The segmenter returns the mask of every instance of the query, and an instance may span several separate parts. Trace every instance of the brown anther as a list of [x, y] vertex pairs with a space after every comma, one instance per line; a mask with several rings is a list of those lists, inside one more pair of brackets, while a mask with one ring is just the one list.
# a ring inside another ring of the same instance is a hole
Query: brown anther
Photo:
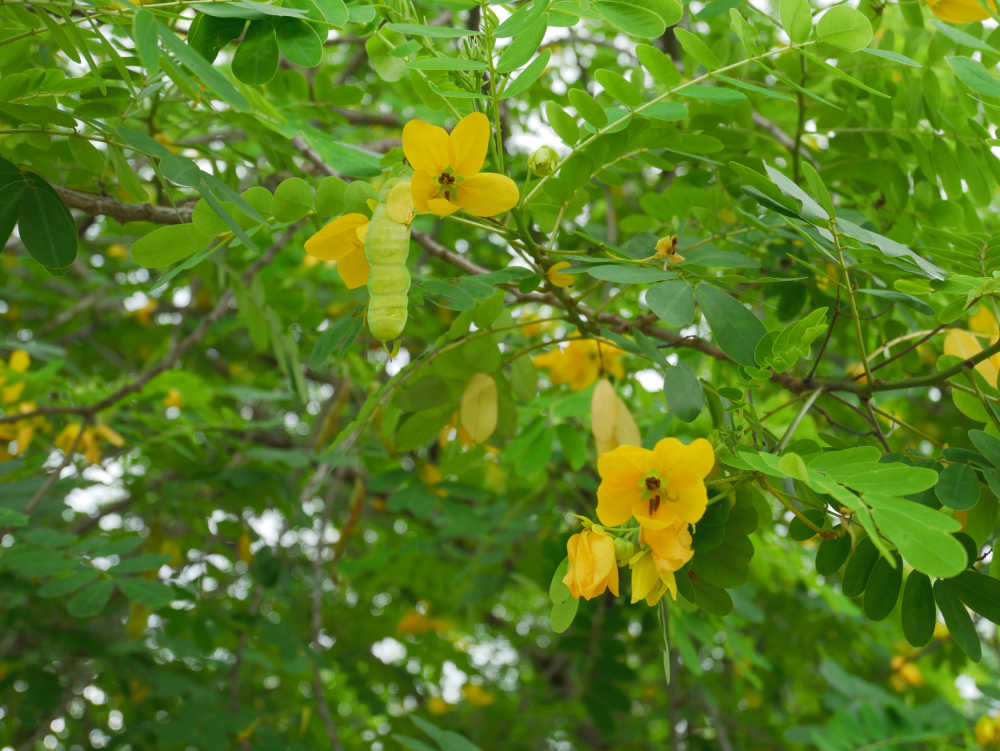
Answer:
[[660, 504], [660, 495], [652, 495], [649, 501], [650, 514], [653, 514], [657, 511]]
[[645, 484], [647, 489], [651, 491], [656, 490], [660, 488], [660, 479], [654, 476], [649, 477], [645, 478]]

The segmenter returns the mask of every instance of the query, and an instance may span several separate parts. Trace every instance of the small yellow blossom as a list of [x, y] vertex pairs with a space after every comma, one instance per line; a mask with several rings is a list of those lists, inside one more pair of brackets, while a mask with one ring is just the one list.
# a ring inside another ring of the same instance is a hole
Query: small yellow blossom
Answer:
[[429, 712], [435, 715], [442, 715], [446, 713], [450, 710], [450, 705], [445, 700], [440, 697], [435, 696], [428, 699], [426, 705]]
[[615, 596], [619, 596], [619, 578], [613, 538], [601, 529], [593, 528], [584, 530], [571, 536], [567, 542], [569, 568], [563, 580], [574, 598], [584, 597], [589, 600], [602, 594], [607, 589]]
[[548, 270], [547, 277], [550, 283], [557, 287], [567, 287], [572, 286], [575, 280], [574, 276], [570, 274], [562, 273], [562, 269], [570, 267], [570, 262], [563, 261], [552, 265]]
[[426, 615], [418, 611], [414, 610], [405, 614], [397, 624], [396, 629], [397, 633], [407, 635], [413, 635], [425, 633], [432, 629], [431, 619]]
[[613, 527], [620, 525], [634, 516], [647, 533], [680, 524], [696, 523], [704, 514], [707, 504], [707, 494], [704, 479], [714, 467], [715, 458], [711, 443], [700, 437], [687, 446], [673, 437], [660, 440], [652, 450], [623, 444], [598, 459], [598, 471], [602, 480], [597, 493], [598, 498], [597, 515], [603, 525]]
[[676, 600], [676, 583], [673, 573], [669, 573], [667, 577], [662, 576], [658, 570], [650, 551], [643, 551], [634, 558], [630, 565], [631, 573], [632, 605], [644, 599], [648, 605], [653, 606], [657, 604], [665, 592], [670, 591], [672, 598]]
[[672, 235], [661, 238], [656, 244], [654, 258], [664, 258], [671, 264], [682, 262], [686, 259], [677, 252], [678, 239], [678, 235]]
[[987, 0], [942, 0], [924, 0], [927, 5], [936, 16], [947, 23], [956, 24], [962, 24], [981, 21], [991, 16], [991, 11], [996, 12], [997, 7], [993, 0], [988, 0], [989, 10], [986, 6]]
[[[11, 371], [19, 376], [24, 374], [30, 367], [30, 356], [25, 350], [19, 349], [13, 351], [6, 366], [0, 363], [0, 385], [5, 384], [7, 380], [6, 372]], [[0, 399], [4, 405], [16, 402], [20, 397], [25, 387], [23, 380], [8, 386], [4, 386], [0, 392]]]
[[[944, 353], [966, 359], [970, 358], [980, 353], [984, 349], [978, 338], [967, 330], [954, 328], [948, 330], [944, 343]], [[975, 370], [981, 374], [988, 384], [995, 386], [997, 382], [997, 377], [1000, 370], [1000, 354], [996, 354], [975, 364]]]
[[75, 447], [75, 453], [81, 453], [88, 462], [95, 465], [100, 464], [101, 458], [98, 442], [99, 439], [104, 439], [116, 447], [122, 447], [124, 443], [124, 438], [110, 427], [104, 424], [100, 424], [95, 427], [88, 427], [84, 429], [80, 423], [69, 423], [56, 437], [54, 444], [57, 448], [66, 453]]
[[514, 181], [502, 174], [481, 172], [487, 153], [490, 135], [489, 119], [483, 113], [472, 113], [463, 118], [449, 135], [443, 128], [415, 119], [405, 124], [402, 134], [403, 149], [407, 160], [414, 169], [411, 186], [413, 204], [418, 212], [429, 211], [439, 216], [447, 216], [461, 209], [478, 216], [491, 217], [515, 207], [519, 199], [519, 191]]
[[488, 706], [495, 702], [495, 696], [479, 684], [475, 683], [468, 683], [463, 686], [462, 693], [467, 702], [476, 706]]
[[624, 369], [620, 361], [622, 350], [609, 344], [590, 339], [572, 340], [566, 348], [554, 350], [534, 357], [532, 361], [537, 366], [549, 369], [551, 381], [555, 384], [568, 383], [573, 391], [579, 391], [594, 383], [603, 372], [619, 378], [624, 376]]
[[108, 246], [106, 252], [108, 256], [118, 259], [123, 259], [127, 258], [128, 252], [126, 246], [120, 243], [116, 243]]
[[305, 249], [309, 255], [318, 259], [337, 261], [337, 271], [349, 290], [366, 285], [369, 273], [369, 265], [364, 252], [364, 243], [370, 220], [361, 213], [349, 213], [333, 220], [305, 241]]
[[168, 408], [173, 407], [180, 409], [183, 404], [183, 398], [181, 393], [176, 387], [171, 387], [163, 400], [163, 405]]
[[974, 733], [977, 743], [981, 746], [987, 746], [995, 743], [1000, 740], [1000, 728], [998, 728], [997, 718], [987, 715], [983, 715], [976, 723], [974, 729]]
[[143, 307], [133, 311], [132, 315], [136, 318], [138, 322], [144, 326], [149, 326], [152, 322], [153, 315], [158, 307], [158, 302], [154, 299], [150, 298]]

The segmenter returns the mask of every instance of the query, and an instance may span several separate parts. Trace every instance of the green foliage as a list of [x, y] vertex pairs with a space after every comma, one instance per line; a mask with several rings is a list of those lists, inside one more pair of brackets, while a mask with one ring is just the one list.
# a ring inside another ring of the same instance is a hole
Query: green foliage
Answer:
[[[238, 0], [178, 5], [29, 3], [0, 5], [0, 236], [5, 242], [0, 310], [0, 748], [403, 748], [419, 751], [567, 748], [971, 749], [973, 725], [998, 699], [1000, 419], [996, 317], [1000, 280], [997, 33], [979, 24], [946, 24], [921, 3], [566, 0], [498, 4]], [[655, 503], [673, 504], [682, 492], [706, 501], [704, 516], [675, 530], [678, 560], [659, 559], [663, 596], [654, 608], [636, 596], [630, 549], [650, 558], [648, 533], [634, 518], [605, 531], [618, 539], [619, 596], [572, 597], [566, 539], [595, 518], [606, 440], [651, 448], [665, 437], [709, 440], [716, 460], [700, 487], [685, 464]], [[385, 193], [397, 181], [411, 180], [411, 198], [456, 200], [471, 211], [419, 204], [411, 227], [388, 218]], [[415, 118], [450, 132], [471, 112], [484, 113], [489, 133], [402, 143], [402, 127]], [[349, 212], [372, 221], [309, 256], [304, 241]], [[474, 172], [507, 176], [520, 194], [510, 211], [488, 212], [503, 182], [475, 183]], [[954, 683], [963, 673], [984, 695], [967, 700]], [[346, 288], [343, 276], [368, 264], [368, 283]], [[533, 171], [529, 157], [544, 144], [555, 155]], [[472, 375], [493, 386], [463, 402]]]

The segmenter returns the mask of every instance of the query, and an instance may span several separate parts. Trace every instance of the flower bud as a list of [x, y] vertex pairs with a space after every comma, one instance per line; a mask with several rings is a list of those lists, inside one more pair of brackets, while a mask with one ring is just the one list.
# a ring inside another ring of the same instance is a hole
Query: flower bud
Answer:
[[614, 538], [614, 545], [616, 560], [619, 565], [624, 565], [634, 556], [637, 551], [636, 545], [632, 542], [623, 538]]
[[559, 157], [556, 151], [552, 148], [548, 146], [542, 146], [535, 151], [531, 156], [529, 160], [529, 168], [534, 175], [539, 177], [551, 175], [554, 172], [559, 161]]

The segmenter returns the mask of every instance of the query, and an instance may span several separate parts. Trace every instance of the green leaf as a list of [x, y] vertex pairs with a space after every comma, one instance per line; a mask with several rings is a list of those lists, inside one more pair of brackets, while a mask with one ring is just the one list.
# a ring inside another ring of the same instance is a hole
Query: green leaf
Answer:
[[19, 203], [25, 188], [25, 181], [20, 170], [12, 163], [0, 157], [0, 247], [3, 247], [10, 236], [17, 221]]
[[545, 106], [546, 118], [553, 129], [560, 138], [568, 145], [573, 145], [579, 138], [579, 131], [576, 121], [557, 104], [551, 101], [546, 101]]
[[854, 552], [848, 560], [843, 576], [842, 585], [843, 594], [849, 597], [856, 597], [862, 594], [867, 586], [871, 572], [879, 556], [878, 550], [868, 537], [864, 537], [855, 547]]
[[442, 751], [482, 751], [479, 748], [463, 736], [451, 731], [443, 731], [431, 723], [415, 715], [411, 715], [410, 718], [422, 731], [433, 739], [440, 747]]
[[689, 284], [682, 280], [669, 280], [657, 284], [646, 290], [645, 301], [650, 310], [662, 321], [672, 327], [680, 328], [688, 325], [692, 322], [694, 315], [694, 297]]
[[220, 50], [227, 44], [240, 36], [246, 24], [246, 20], [242, 18], [224, 18], [198, 13], [189, 28], [187, 35], [187, 43], [210, 63], [214, 62]]
[[682, 82], [682, 76], [670, 56], [653, 46], [646, 44], [638, 44], [636, 48], [636, 54], [640, 62], [655, 80], [668, 88], [673, 88]]
[[121, 578], [114, 581], [125, 597], [152, 609], [164, 607], [177, 598], [172, 588], [158, 581], [139, 578]]
[[[789, 538], [799, 542], [808, 540], [816, 536], [818, 532], [807, 524], [800, 516], [795, 516], [789, 524], [788, 533]], [[825, 509], [811, 508], [806, 508], [801, 512], [802, 516], [821, 529], [826, 525], [827, 517]], [[785, 455], [782, 459], [793, 457], [801, 462], [801, 458], [792, 453]], [[795, 476], [801, 474], [801, 470], [793, 470], [788, 476]]]
[[145, 9], [139, 9], [133, 19], [132, 33], [136, 44], [136, 48], [143, 65], [146, 69], [149, 76], [155, 75], [159, 69], [159, 51], [157, 43], [157, 32], [155, 19], [150, 11]]
[[63, 577], [50, 579], [36, 592], [39, 596], [48, 598], [65, 596], [77, 590], [97, 578], [98, 573], [94, 568], [88, 568]]
[[664, 394], [670, 411], [684, 422], [691, 422], [697, 418], [704, 405], [704, 394], [699, 380], [689, 366], [684, 363], [680, 363], [664, 372]]
[[612, 25], [627, 34], [638, 37], [653, 39], [660, 37], [666, 29], [666, 23], [661, 16], [645, 7], [615, 0], [598, 0], [591, 5], [593, 9], [602, 18]]
[[864, 613], [870, 620], [877, 621], [882, 620], [889, 615], [897, 601], [902, 581], [902, 562], [897, 557], [894, 563], [880, 556], [873, 567], [864, 596], [863, 607]]
[[881, 498], [866, 494], [865, 499], [872, 505], [872, 515], [880, 531], [895, 544], [906, 560], [912, 567], [934, 577], [944, 578], [956, 575], [966, 567], [967, 559], [965, 547], [949, 533], [956, 530], [959, 524], [954, 518], [918, 503], [897, 498]]
[[[333, 26], [338, 28], [343, 26], [348, 23], [350, 17], [348, 8], [343, 0], [311, 0], [314, 5], [318, 8], [323, 19]], [[369, 6], [355, 6], [358, 11]]]
[[994, 623], [1000, 625], [1000, 580], [974, 571], [964, 571], [959, 576], [952, 580], [955, 590], [961, 599], [968, 607]]
[[603, 128], [608, 122], [606, 114], [603, 108], [597, 103], [595, 99], [581, 89], [574, 88], [569, 91], [568, 95], [570, 102], [580, 115], [592, 126], [596, 129]]
[[70, 212], [60, 196], [43, 178], [32, 172], [22, 172], [23, 189], [18, 206], [18, 222], [21, 239], [27, 249], [36, 260], [51, 271], [65, 269], [75, 260], [77, 253], [77, 228]]
[[431, 38], [459, 38], [474, 35], [479, 35], [481, 32], [474, 30], [444, 26], [431, 26], [418, 24], [396, 23], [388, 23], [384, 28], [404, 34], [414, 36], [423, 36]]
[[938, 482], [935, 488], [935, 494], [942, 504], [948, 507], [961, 510], [969, 509], [976, 505], [979, 499], [979, 482], [977, 474], [971, 467], [963, 464], [951, 464], [940, 473]]
[[594, 76], [607, 93], [631, 109], [635, 108], [642, 104], [643, 94], [625, 78], [617, 72], [603, 68], [595, 71]]
[[564, 557], [554, 572], [549, 587], [549, 598], [555, 604], [563, 603], [572, 598], [569, 588], [565, 585], [563, 581], [568, 571], [569, 564], [568, 557]]
[[757, 317], [738, 301], [722, 290], [707, 283], [701, 283], [695, 290], [695, 298], [702, 310], [712, 331], [715, 340], [723, 351], [739, 364], [750, 366], [754, 365], [754, 351], [758, 341], [766, 332], [764, 326]]
[[947, 57], [947, 61], [957, 77], [967, 86], [977, 93], [991, 97], [1000, 98], [1000, 83], [980, 62], [967, 57]]
[[977, 50], [995, 55], [1000, 55], [1000, 50], [988, 44], [977, 37], [963, 31], [950, 24], [945, 23], [935, 18], [931, 18], [930, 22], [941, 34], [950, 39], [958, 45], [970, 47]]
[[747, 97], [742, 92], [727, 88], [709, 85], [696, 85], [687, 87], [677, 92], [680, 96], [722, 105], [736, 105], [747, 101]]
[[275, 23], [278, 48], [282, 56], [291, 62], [301, 66], [309, 68], [318, 65], [322, 58], [323, 44], [313, 25], [300, 19], [292, 18], [279, 18]]
[[410, 69], [418, 70], [441, 71], [458, 71], [483, 70], [488, 67], [484, 62], [461, 57], [428, 57], [411, 61], [407, 64]]
[[279, 222], [293, 222], [300, 219], [313, 210], [315, 195], [312, 186], [302, 178], [292, 177], [286, 179], [279, 184], [275, 190], [271, 207], [272, 214]]
[[310, 368], [318, 369], [326, 365], [327, 361], [334, 352], [341, 352], [351, 345], [362, 327], [362, 317], [353, 313], [343, 313], [340, 318], [321, 333], [314, 346], [308, 362]]
[[816, 27], [817, 39], [847, 52], [855, 52], [863, 49], [868, 46], [873, 36], [873, 32], [871, 24], [867, 17], [859, 11], [849, 6], [839, 5], [831, 8], [822, 16]]
[[904, 590], [901, 608], [901, 618], [904, 634], [910, 644], [915, 647], [921, 647], [930, 642], [934, 632], [936, 608], [930, 580], [926, 574], [913, 570], [908, 576]]
[[379, 36], [372, 36], [365, 43], [368, 61], [378, 76], [387, 82], [397, 82], [407, 73], [407, 65], [404, 60], [392, 54], [393, 48], [389, 42], [394, 40], [392, 32], [386, 32], [389, 41]]
[[502, 98], [507, 98], [520, 95], [529, 89], [542, 74], [547, 66], [551, 56], [551, 50], [546, 49], [531, 62], [522, 72], [519, 76], [506, 86], [502, 94]]
[[564, 271], [568, 273], [584, 272], [596, 279], [623, 284], [648, 283], [676, 279], [676, 275], [672, 272], [648, 266], [641, 266], [621, 263], [623, 264], [591, 265], [580, 267], [572, 267]]
[[851, 536], [845, 533], [836, 537], [824, 539], [820, 544], [817, 550], [815, 564], [817, 573], [823, 576], [831, 576], [841, 568], [851, 553]]
[[525, 64], [538, 49], [547, 29], [546, 17], [542, 15], [533, 20], [513, 38], [511, 42], [503, 51], [496, 65], [497, 72], [503, 74], [510, 73]]
[[164, 46], [182, 63], [188, 66], [203, 83], [219, 97], [238, 110], [250, 110], [250, 104], [242, 94], [234, 87], [232, 83], [211, 66], [202, 55], [191, 48], [185, 43], [171, 30], [157, 22], [157, 29]]
[[102, 579], [93, 583], [76, 593], [68, 602], [67, 609], [70, 614], [79, 618], [92, 617], [97, 615], [104, 609], [114, 590], [114, 583], [109, 579]]
[[209, 241], [203, 233], [193, 224], [164, 225], [143, 236], [132, 245], [130, 255], [137, 264], [150, 268], [165, 268], [187, 258], [207, 245]]
[[19, 527], [26, 526], [30, 520], [30, 516], [5, 507], [0, 507], [0, 527], [9, 527], [7, 526]]
[[808, 39], [812, 28], [811, 8], [808, 0], [781, 0], [779, 12], [782, 26], [793, 43], [800, 43]]
[[518, 34], [529, 25], [546, 12], [549, 0], [534, 0], [534, 2], [525, 2], [508, 18], [495, 29], [495, 36], [499, 38], [512, 37]]
[[698, 36], [683, 28], [679, 27], [673, 30], [675, 35], [685, 52], [692, 57], [710, 71], [722, 66], [722, 63], [708, 45]]
[[934, 585], [933, 590], [935, 598], [951, 637], [960, 647], [971, 660], [978, 662], [981, 658], [981, 645], [972, 620], [960, 599], [956, 585], [953, 581], [945, 580], [939, 580]]
[[237, 79], [245, 83], [258, 85], [266, 83], [272, 79], [277, 72], [279, 60], [279, 50], [274, 23], [269, 19], [251, 21], [237, 49], [232, 62], [232, 70]]

